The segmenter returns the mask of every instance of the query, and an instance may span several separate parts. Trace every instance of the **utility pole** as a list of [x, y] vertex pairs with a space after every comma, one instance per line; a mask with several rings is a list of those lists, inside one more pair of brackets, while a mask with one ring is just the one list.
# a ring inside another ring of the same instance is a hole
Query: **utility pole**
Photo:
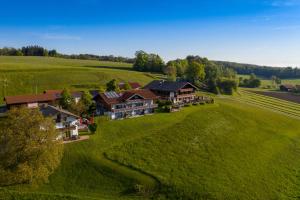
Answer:
[[36, 95], [38, 92], [38, 87], [37, 80], [36, 78], [35, 91]]
[[8, 85], [8, 82], [6, 78], [5, 78], [1, 81], [3, 81], [3, 97], [7, 96], [6, 95], [6, 89]]
[[33, 77], [33, 93], [37, 94], [38, 92], [38, 84], [37, 79]]

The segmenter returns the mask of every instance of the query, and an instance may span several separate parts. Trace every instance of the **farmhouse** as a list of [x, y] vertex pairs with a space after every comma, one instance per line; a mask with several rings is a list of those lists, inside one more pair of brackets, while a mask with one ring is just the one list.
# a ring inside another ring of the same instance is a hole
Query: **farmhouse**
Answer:
[[17, 107], [20, 106], [25, 106], [29, 108], [36, 108], [42, 105], [48, 104], [53, 105], [56, 103], [57, 98], [55, 95], [51, 94], [38, 94], [34, 95], [25, 95], [11, 96], [7, 96], [3, 99], [6, 103], [7, 108], [9, 109], [15, 106]]
[[59, 129], [60, 135], [58, 139], [66, 139], [64, 138], [78, 139], [79, 135], [78, 134], [78, 128], [80, 124], [80, 120], [79, 122], [80, 117], [72, 113], [60, 108], [54, 106], [48, 105], [44, 105], [40, 107], [40, 109], [41, 113], [46, 117], [51, 117], [55, 123], [55, 126], [58, 131]]
[[177, 82], [171, 81], [155, 80], [150, 83], [143, 88], [148, 89], [155, 93], [159, 98], [160, 99], [164, 100], [168, 100], [175, 104], [182, 104], [189, 103], [195, 100], [196, 98], [196, 93], [195, 93], [197, 89], [195, 86], [188, 82]]
[[[25, 106], [29, 108], [36, 108], [42, 105], [48, 104], [51, 105], [57, 105], [60, 98], [61, 98], [61, 94], [63, 90], [47, 90], [42, 94], [27, 95], [9, 96], [5, 96], [4, 100], [8, 109], [15, 106]], [[71, 93], [76, 103], [78, 103], [81, 98], [82, 94], [82, 92], [73, 92]]]
[[295, 88], [295, 86], [291, 84], [283, 84], [285, 85], [280, 85], [280, 90], [283, 91], [290, 92], [294, 90]]
[[[49, 117], [53, 118], [57, 130], [59, 130], [61, 134], [60, 134], [59, 138], [66, 139], [64, 138], [78, 139], [78, 128], [80, 124], [79, 120], [80, 117], [72, 113], [55, 106], [58, 104], [58, 100], [61, 98], [61, 94], [62, 90], [49, 90], [42, 93], [44, 94], [28, 95], [10, 96], [6, 96], [4, 99], [6, 103], [6, 108], [5, 113], [9, 109], [15, 107], [19, 107], [24, 106], [28, 108], [39, 108], [42, 113], [45, 117]], [[82, 93], [78, 92], [74, 92], [72, 95], [76, 102], [77, 97], [77, 102], [80, 100]], [[4, 115], [4, 113], [1, 114]]]
[[97, 105], [97, 114], [104, 115], [104, 114], [108, 115], [112, 119], [120, 119], [137, 116], [153, 113], [155, 108], [157, 108], [157, 106], [154, 102], [157, 98], [155, 94], [149, 90], [145, 89], [138, 89], [136, 90], [126, 91], [122, 93], [110, 92], [101, 93], [94, 97]]

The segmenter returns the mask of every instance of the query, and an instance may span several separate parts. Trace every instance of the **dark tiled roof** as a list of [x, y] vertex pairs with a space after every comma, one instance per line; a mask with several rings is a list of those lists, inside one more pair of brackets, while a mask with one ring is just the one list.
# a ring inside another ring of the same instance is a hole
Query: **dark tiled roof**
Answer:
[[72, 116], [76, 118], [80, 118], [80, 117], [68, 111], [54, 106], [48, 105], [46, 106], [42, 106], [40, 109], [41, 113], [46, 117], [51, 117], [56, 115], [60, 113], [63, 113], [69, 116]]
[[180, 82], [168, 81], [158, 80], [154, 80], [144, 87], [146, 89], [154, 90], [159, 91], [165, 91], [174, 92], [179, 90], [188, 84], [192, 87], [196, 89], [196, 87], [190, 83], [185, 81], [186, 82]]
[[7, 108], [5, 105], [1, 105], [3, 106], [0, 106], [0, 115], [2, 113], [6, 113], [8, 109]]
[[56, 100], [56, 96], [53, 94], [38, 94], [36, 95], [26, 95], [10, 96], [6, 96], [4, 99], [7, 105], [16, 104], [34, 103], [37, 102], [47, 102]]
[[99, 90], [90, 90], [89, 92], [92, 96], [94, 99], [97, 95], [101, 94], [99, 92]]

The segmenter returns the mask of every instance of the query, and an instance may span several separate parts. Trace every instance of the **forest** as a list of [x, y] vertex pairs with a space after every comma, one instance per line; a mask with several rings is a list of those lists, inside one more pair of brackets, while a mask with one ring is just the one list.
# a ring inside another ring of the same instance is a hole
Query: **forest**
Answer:
[[233, 69], [234, 70], [239, 74], [246, 75], [254, 74], [258, 76], [266, 78], [271, 78], [273, 75], [282, 79], [295, 78], [300, 78], [300, 68], [294, 67], [296, 68], [290, 67], [278, 67], [264, 66], [248, 64], [244, 64], [232, 62], [220, 61], [212, 61], [215, 63], [224, 67]]

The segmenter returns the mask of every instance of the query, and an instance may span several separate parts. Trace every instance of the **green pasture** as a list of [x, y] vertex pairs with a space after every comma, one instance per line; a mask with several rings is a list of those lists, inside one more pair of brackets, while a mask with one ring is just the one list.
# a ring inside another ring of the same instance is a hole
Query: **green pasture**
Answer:
[[[49, 178], [49, 182], [42, 185], [22, 185], [0, 188], [0, 199], [17, 200], [32, 200], [107, 199], [230, 199], [298, 199], [300, 195], [300, 122], [300, 105], [293, 103], [253, 93], [241, 88], [236, 96], [215, 96], [217, 102], [213, 105], [202, 105], [186, 107], [181, 112], [171, 113], [157, 113], [148, 116], [116, 121], [109, 121], [105, 118], [97, 118], [98, 128], [97, 132], [91, 136], [89, 140], [65, 145], [64, 156], [60, 166]], [[157, 77], [156, 75], [131, 71], [131, 65], [119, 63], [51, 58], [23, 57], [0, 57], [0, 74], [1, 84], [0, 91], [3, 96], [3, 80], [7, 80], [6, 93], [11, 95], [29, 93], [40, 92], [46, 89], [58, 89], [66, 87], [73, 89], [96, 89], [112, 78], [120, 80], [136, 81], [145, 84]]]
[[[53, 194], [44, 199], [49, 199], [58, 197], [84, 199], [147, 199], [151, 197], [155, 199], [289, 199], [299, 197], [300, 141], [300, 125], [298, 120], [260, 107], [229, 98], [220, 98], [215, 105], [193, 106], [185, 108], [180, 112], [174, 113], [158, 113], [154, 115], [118, 121], [98, 120], [99, 129], [96, 134], [91, 136], [90, 140], [66, 145], [64, 157], [60, 167], [50, 178], [48, 183], [39, 187], [29, 186], [17, 186], [6, 189], [17, 194], [31, 195], [32, 199], [37, 199], [46, 194]], [[149, 193], [138, 194], [134, 188], [138, 185], [141, 185], [148, 189]]]
[[259, 94], [254, 93], [249, 89], [240, 89], [239, 91], [239, 95], [236, 95], [234, 98], [242, 102], [258, 106], [265, 109], [269, 109], [270, 111], [277, 112], [284, 114], [297, 119], [300, 119], [300, 104], [295, 103], [288, 101]]
[[[280, 89], [275, 87], [277, 86], [273, 85], [272, 86], [272, 82], [271, 79], [270, 79], [263, 77], [259, 77], [261, 80], [261, 87], [259, 88], [268, 89], [276, 90]], [[282, 84], [287, 84], [300, 85], [300, 79], [282, 79]], [[241, 77], [245, 79], [249, 78], [249, 75], [240, 75], [239, 73], [238, 77]]]
[[2, 101], [4, 95], [11, 95], [30, 94], [38, 92], [39, 93], [47, 89], [58, 89], [69, 88], [75, 90], [80, 90], [97, 89], [101, 86], [105, 85], [109, 80], [114, 79], [121, 81], [136, 81], [145, 84], [156, 78], [153, 74], [137, 72], [133, 71], [130, 64], [122, 63], [96, 61], [54, 58], [44, 57], [6, 57], [0, 56], [0, 97]]

